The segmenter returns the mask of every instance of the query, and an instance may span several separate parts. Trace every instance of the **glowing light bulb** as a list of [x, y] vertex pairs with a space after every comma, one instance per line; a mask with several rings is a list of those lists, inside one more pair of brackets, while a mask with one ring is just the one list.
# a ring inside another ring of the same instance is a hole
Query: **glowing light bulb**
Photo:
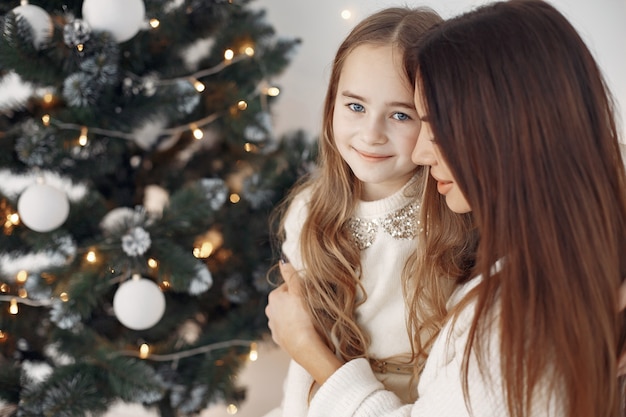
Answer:
[[240, 200], [240, 196], [238, 194], [234, 193], [230, 195], [229, 199], [231, 203], [235, 204], [239, 202]]
[[345, 20], [347, 20], [351, 18], [352, 14], [350, 10], [346, 9], [345, 8], [342, 12], [341, 10], [341, 17]]
[[212, 243], [207, 241], [205, 241], [198, 247], [194, 248], [193, 253], [193, 255], [197, 258], [208, 258], [212, 253], [214, 249], [214, 247]]
[[90, 250], [87, 254], [85, 258], [89, 263], [94, 263], [97, 261], [97, 257], [95, 252], [92, 250]]
[[250, 57], [254, 56], [255, 51], [253, 47], [248, 46], [248, 47], [245, 48], [244, 51], [245, 54]]
[[23, 270], [21, 270], [17, 273], [16, 278], [16, 282], [20, 284], [21, 284], [25, 283], [28, 277], [28, 275], [27, 271]]
[[249, 360], [254, 362], [255, 361], [258, 359], [258, 346], [256, 342], [252, 342], [254, 343], [251, 343], [249, 355]]
[[268, 96], [270, 96], [274, 97], [279, 95], [280, 93], [280, 91], [278, 87], [269, 87], [266, 92]]
[[14, 297], [10, 302], [9, 313], [13, 315], [19, 314], [18, 313], [19, 309], [18, 308], [18, 304], [16, 299]]
[[203, 83], [198, 80], [196, 80], [192, 82], [192, 83], [197, 92], [202, 92], [204, 91], [206, 87]]
[[82, 126], [80, 135], [78, 141], [78, 142], [80, 146], [86, 146], [88, 142], [88, 138], [87, 133], [88, 135], [88, 131], [87, 127], [83, 127]]
[[45, 125], [43, 126], [48, 126], [50, 125], [51, 117], [49, 114], [44, 114], [42, 117], [42, 123]]
[[67, 302], [69, 300], [69, 296], [66, 292], [62, 292], [59, 296], [59, 299], [64, 302]]
[[158, 261], [153, 258], [149, 258], [147, 261], [148, 266], [153, 269], [157, 268], [158, 266]]
[[236, 405], [234, 404], [229, 404], [226, 409], [226, 410], [229, 415], [233, 415], [237, 413], [238, 411], [238, 409]]
[[230, 49], [227, 49], [224, 53], [224, 57], [227, 61], [231, 61], [234, 57], [234, 51]]
[[160, 21], [158, 19], [154, 18], [153, 18], [149, 20], [149, 25], [154, 29], [158, 28], [160, 25]]
[[139, 356], [141, 359], [145, 359], [149, 356], [150, 352], [150, 348], [148, 344], [144, 343], [140, 346], [139, 351]]
[[13, 213], [9, 215], [8, 216], [8, 220], [12, 223], [10, 224], [15, 225], [19, 224], [20, 220], [19, 215], [18, 213]]
[[247, 102], [243, 100], [242, 100], [237, 103], [238, 110], [246, 110], [248, 106]]
[[202, 139], [204, 135], [202, 130], [196, 127], [196, 128], [193, 129], [193, 134], [194, 138], [198, 140]]

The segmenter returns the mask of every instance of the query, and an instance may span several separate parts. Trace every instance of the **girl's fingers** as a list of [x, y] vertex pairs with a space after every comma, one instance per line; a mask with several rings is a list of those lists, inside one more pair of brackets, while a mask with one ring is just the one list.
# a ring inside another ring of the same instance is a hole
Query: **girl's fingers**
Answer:
[[298, 283], [297, 277], [297, 273], [295, 269], [291, 263], [285, 262], [280, 262], [279, 266], [284, 283], [287, 287], [288, 290], [297, 293], [299, 289]]

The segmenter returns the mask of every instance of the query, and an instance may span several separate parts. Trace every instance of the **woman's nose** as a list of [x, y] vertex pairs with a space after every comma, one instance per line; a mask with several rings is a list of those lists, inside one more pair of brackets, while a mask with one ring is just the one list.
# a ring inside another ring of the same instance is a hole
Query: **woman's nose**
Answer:
[[415, 146], [411, 155], [412, 162], [418, 165], [426, 165], [431, 166], [436, 164], [436, 156], [434, 152], [433, 146], [433, 142], [427, 138], [424, 134], [424, 129], [422, 128], [419, 135]]

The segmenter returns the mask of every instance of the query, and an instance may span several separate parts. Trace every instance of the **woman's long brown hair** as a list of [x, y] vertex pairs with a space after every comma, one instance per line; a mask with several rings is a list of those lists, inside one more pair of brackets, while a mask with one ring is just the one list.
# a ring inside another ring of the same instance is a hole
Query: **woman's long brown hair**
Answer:
[[[494, 313], [500, 316], [501, 364], [509, 415], [515, 417], [529, 416], [537, 390], [553, 390], [566, 406], [565, 415], [573, 417], [614, 417], [620, 415], [620, 394], [615, 361], [624, 348], [625, 324], [623, 312], [617, 313], [618, 288], [626, 276], [626, 175], [619, 147], [612, 100], [596, 62], [573, 26], [553, 6], [539, 0], [515, 0], [482, 7], [443, 24], [429, 33], [406, 61], [408, 71], [416, 71], [435, 141], [469, 203], [477, 234], [468, 234], [468, 248], [477, 243], [473, 273], [484, 278], [476, 293], [476, 313], [465, 355], [465, 376], [470, 357], [476, 356], [481, 367], [489, 364], [485, 333], [489, 331], [489, 317]], [[440, 197], [428, 186], [423, 205], [423, 219], [432, 231], [441, 226], [429, 212], [430, 202]], [[499, 272], [491, 268], [501, 259]], [[468, 381], [465, 377], [464, 387], [467, 399]], [[467, 253], [459, 258], [472, 259]]]

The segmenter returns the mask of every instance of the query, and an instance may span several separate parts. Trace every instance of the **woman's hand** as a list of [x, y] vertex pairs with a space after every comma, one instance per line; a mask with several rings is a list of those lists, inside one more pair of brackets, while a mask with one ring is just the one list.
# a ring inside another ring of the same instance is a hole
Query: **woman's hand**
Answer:
[[315, 329], [314, 325], [301, 293], [301, 280], [291, 263], [281, 263], [280, 268], [284, 283], [270, 293], [265, 311], [273, 340], [280, 346], [297, 362], [310, 373], [320, 385], [343, 364], [325, 344]]

